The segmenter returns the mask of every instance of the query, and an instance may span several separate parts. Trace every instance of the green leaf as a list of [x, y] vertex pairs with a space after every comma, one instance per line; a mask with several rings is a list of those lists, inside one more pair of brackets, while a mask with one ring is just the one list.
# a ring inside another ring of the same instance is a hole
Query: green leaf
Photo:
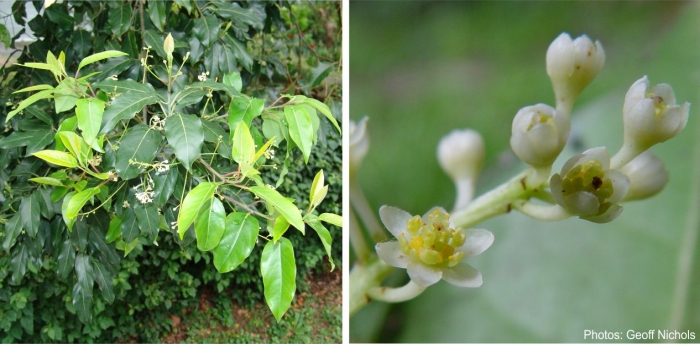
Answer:
[[201, 150], [204, 138], [202, 123], [198, 117], [193, 115], [181, 114], [167, 117], [165, 127], [165, 132], [167, 140], [177, 157], [189, 171], [193, 163], [201, 154]]
[[22, 101], [14, 110], [9, 112], [6, 117], [6, 123], [13, 117], [27, 107], [31, 105], [40, 100], [44, 99], [53, 98], [54, 96], [54, 89], [48, 89], [36, 93]]
[[5, 25], [0, 24], [0, 41], [4, 44], [6, 49], [9, 49], [11, 44], [11, 37], [9, 32], [5, 26]]
[[3, 248], [6, 253], [9, 253], [11, 248], [14, 246], [16, 239], [22, 231], [22, 224], [21, 217], [20, 213], [16, 213], [5, 223], [4, 234]]
[[309, 81], [309, 87], [314, 88], [321, 84], [323, 81], [329, 74], [334, 69], [334, 65], [329, 63], [324, 62], [320, 62], [317, 67], [312, 70]]
[[90, 146], [96, 140], [100, 127], [104, 110], [105, 103], [96, 98], [88, 98], [86, 99], [80, 99], [76, 104], [76, 114], [78, 121], [78, 127], [82, 130], [82, 135], [86, 143]]
[[319, 215], [318, 219], [320, 220], [336, 226], [342, 228], [342, 217], [338, 215], [330, 213], [324, 213], [320, 215]]
[[34, 182], [41, 184], [56, 186], [64, 186], [61, 182], [60, 180], [54, 178], [48, 177], [38, 177], [34, 178], [31, 178], [27, 180]]
[[121, 80], [113, 80], [108, 78], [102, 81], [92, 84], [93, 88], [101, 89], [106, 92], [115, 93], [124, 93], [129, 92], [138, 94], [139, 92], [144, 96], [150, 96], [155, 97], [158, 95], [152, 85], [140, 83], [135, 81], [131, 79]]
[[22, 225], [27, 234], [33, 238], [35, 238], [39, 229], [40, 219], [40, 207], [39, 198], [33, 195], [41, 196], [37, 191], [35, 191], [30, 195], [23, 197], [20, 204], [19, 211], [21, 215]]
[[166, 24], [167, 16], [166, 18], [165, 1], [152, 1], [148, 3], [148, 11], [149, 17], [154, 25], [158, 30], [162, 31]]
[[208, 92], [204, 90], [199, 88], [195, 88], [190, 85], [177, 93], [173, 98], [171, 103], [174, 110], [181, 109], [185, 107], [190, 105], [199, 103], [202, 99]]
[[71, 231], [74, 224], [76, 220], [75, 218], [68, 218], [67, 213], [68, 215], [68, 205], [70, 201], [75, 194], [75, 192], [71, 191], [72, 192], [68, 192], [63, 198], [63, 201], [61, 207], [61, 211], [62, 217], [67, 226], [68, 230]]
[[77, 158], [79, 165], [86, 166], [88, 162], [89, 158], [91, 152], [89, 147], [82, 137], [75, 133], [70, 131], [59, 131], [56, 135], [57, 139], [62, 143], [64, 147], [68, 149], [69, 153], [73, 156]]
[[288, 221], [283, 217], [285, 216], [279, 216], [275, 219], [272, 233], [273, 237], [273, 241], [278, 241], [283, 235], [286, 232], [290, 225]]
[[81, 285], [84, 289], [91, 292], [94, 284], [94, 276], [92, 268], [90, 261], [89, 256], [82, 253], [78, 253], [75, 259], [75, 270], [77, 278], [77, 283]]
[[313, 126], [309, 114], [302, 108], [294, 106], [289, 106], [284, 109], [285, 118], [289, 126], [289, 131], [291, 139], [295, 142], [302, 152], [306, 163], [307, 163], [311, 152], [313, 137]]
[[26, 243], [22, 241], [17, 245], [13, 251], [12, 256], [10, 263], [11, 271], [12, 271], [11, 284], [18, 285], [20, 284], [26, 272], [29, 261], [29, 255], [28, 248]]
[[231, 157], [232, 147], [229, 140], [226, 139], [227, 133], [223, 129], [220, 124], [206, 120], [202, 122], [203, 126], [204, 137], [204, 141], [213, 143], [218, 145], [217, 152], [225, 158], [230, 159]]
[[203, 182], [188, 192], [181, 204], [178, 216], [178, 233], [182, 241], [185, 233], [189, 227], [195, 220], [202, 206], [208, 203], [213, 196], [219, 184], [210, 182]]
[[138, 163], [145, 164], [150, 164], [153, 160], [158, 151], [161, 140], [161, 134], [145, 125], [140, 124], [128, 130], [119, 143], [119, 148], [116, 153], [115, 166], [116, 171], [120, 178], [127, 180], [137, 177], [145, 168]]
[[136, 91], [128, 91], [116, 97], [107, 108], [103, 114], [102, 123], [102, 128], [99, 134], [106, 134], [114, 128], [121, 119], [131, 119], [147, 105], [155, 104], [158, 98], [154, 95]]
[[75, 219], [77, 215], [86, 203], [94, 196], [100, 193], [100, 189], [97, 187], [93, 187], [91, 188], [87, 188], [79, 192], [72, 197], [68, 203], [65, 216], [69, 219]]
[[107, 270], [103, 264], [96, 260], [91, 257], [90, 260], [95, 280], [98, 284], [103, 296], [107, 302], [111, 304], [114, 302], [115, 296], [113, 289], [114, 283], [113, 285], [112, 276]]
[[87, 289], [79, 283], [75, 283], [73, 290], [73, 299], [72, 303], [75, 309], [80, 321], [84, 324], [89, 324], [92, 320], [93, 314], [92, 310], [93, 306], [93, 297], [91, 289]]
[[175, 167], [171, 167], [167, 173], [161, 174], [157, 174], [153, 177], [154, 185], [153, 190], [154, 194], [153, 199], [153, 203], [158, 207], [163, 207], [167, 201], [173, 193], [177, 179], [178, 179], [179, 173], [178, 169]]
[[91, 50], [92, 46], [90, 34], [88, 31], [82, 29], [78, 29], [73, 32], [72, 42], [73, 40], [73, 49], [75, 52], [76, 56], [84, 56]]
[[24, 146], [28, 145], [31, 141], [35, 140], [36, 133], [31, 131], [26, 131], [22, 132], [16, 131], [10, 134], [10, 135], [0, 138], [0, 148], [5, 149]]
[[73, 156], [68, 153], [60, 151], [50, 150], [45, 150], [33, 153], [32, 155], [37, 157], [50, 163], [60, 166], [66, 167], [73, 168], [78, 166], [77, 161]]
[[279, 213], [283, 215], [291, 225], [304, 232], [304, 224], [299, 209], [289, 200], [285, 198], [276, 191], [264, 186], [253, 186], [249, 188], [255, 195], [261, 198], [276, 209]]
[[74, 266], [75, 266], [76, 250], [72, 243], [70, 239], [66, 239], [61, 245], [59, 254], [57, 259], [58, 265], [56, 271], [60, 279], [66, 279], [73, 270]]
[[303, 96], [294, 96], [299, 100], [301, 100], [301, 103], [310, 105], [320, 112], [335, 126], [339, 133], [341, 132], [340, 126], [338, 124], [327, 105], [315, 99], [311, 98], [307, 98]]
[[197, 246], [200, 251], [210, 251], [217, 247], [224, 233], [225, 227], [225, 219], [226, 215], [223, 205], [219, 199], [215, 197], [211, 197], [208, 202], [204, 203], [199, 212], [194, 223], [195, 231], [197, 242]]
[[252, 71], [253, 63], [253, 59], [248, 52], [246, 44], [228, 35], [223, 36], [223, 40], [226, 44], [226, 45], [232, 52], [236, 58], [237, 62], [239, 62], [247, 71]]
[[146, 44], [146, 45], [151, 47], [151, 52], [155, 51], [156, 54], [162, 58], [166, 58], [167, 56], [163, 47], [163, 45], [166, 35], [158, 32], [154, 30], [146, 30], [143, 34]]
[[331, 272], [335, 267], [335, 265], [332, 258], [331, 254], [332, 238], [327, 228], [321, 223], [317, 217], [310, 215], [307, 220], [306, 223], [315, 230], [321, 240], [327, 254], [329, 261], [331, 264]]
[[123, 221], [121, 217], [117, 215], [118, 216], [116, 216], [110, 220], [109, 229], [106, 236], [106, 243], [111, 243], [115, 241], [121, 237], [121, 225]]
[[237, 97], [234, 97], [229, 107], [228, 125], [231, 130], [232, 140], [233, 138], [233, 132], [237, 127], [238, 123], [243, 122], [250, 128], [253, 119], [261, 114], [264, 108], [265, 99], [250, 98], [246, 96], [241, 96]]
[[[115, 50], [109, 50], [103, 52], [97, 53], [86, 57], [79, 62], [78, 70], [82, 69], [85, 66], [105, 59], [129, 55], [121, 51]], [[113, 16], [110, 12], [110, 22]], [[122, 12], [118, 12], [113, 15], [117, 15]]]
[[57, 113], [71, 110], [75, 107], [76, 103], [84, 94], [87, 89], [86, 85], [79, 83], [73, 78], [66, 78], [54, 89], [55, 109]]
[[220, 273], [225, 273], [233, 270], [241, 264], [251, 253], [255, 245], [259, 231], [259, 225], [258, 221], [254, 216], [244, 213], [236, 212], [228, 215], [225, 220], [225, 230], [219, 244], [213, 251], [214, 261], [214, 265]]
[[131, 25], [132, 9], [130, 3], [124, 3], [122, 5], [112, 9], [109, 11], [108, 22], [111, 28], [113, 34], [118, 37], [128, 30]]
[[234, 161], [241, 163], [241, 162], [252, 163], [252, 160], [255, 154], [255, 144], [249, 130], [247, 125], [242, 122], [238, 125], [237, 125], [234, 133], [232, 149], [232, 157]]
[[244, 31], [249, 30], [248, 26], [252, 26], [255, 30], [262, 30], [263, 28], [266, 16], [265, 12], [262, 7], [254, 6], [251, 2], [249, 8], [242, 8], [238, 3], [216, 3], [217, 10], [216, 13], [224, 18], [232, 20], [235, 25]]
[[[324, 177], [323, 170], [320, 170], [315, 176], [310, 189], [309, 199], [312, 206], [313, 207], [317, 206], [322, 201], [325, 196], [325, 192], [322, 192], [323, 187], [325, 182]], [[321, 197], [321, 193], [323, 193], [323, 197]]]
[[220, 24], [218, 19], [214, 16], [205, 16], [193, 20], [193, 33], [205, 47], [209, 47], [218, 39]]
[[291, 242], [287, 238], [282, 238], [276, 242], [268, 241], [263, 250], [261, 258], [261, 274], [263, 278], [264, 289], [264, 293], [267, 303], [278, 323], [290, 306], [296, 290], [296, 267], [293, 249]]
[[[124, 211], [124, 217], [120, 227], [121, 227], [121, 232], [122, 240], [126, 243], [130, 243], [137, 240], [140, 233], [140, 231], [135, 212], [132, 205]], [[125, 252], [125, 256], [129, 253]]]
[[158, 233], [159, 227], [159, 217], [158, 208], [154, 204], [150, 203], [148, 204], [138, 204], [134, 205], [134, 212], [136, 216], [137, 222], [141, 233], [145, 234], [149, 239], [155, 239]]
[[34, 91], [49, 90], [53, 90], [54, 88], [53, 86], [46, 84], [40, 84], [38, 85], [30, 86], [13, 92], [13, 94]]
[[242, 88], [242, 80], [239, 72], [232, 72], [223, 76], [223, 80], [222, 80], [224, 84], [234, 87], [238, 92], [240, 92]]

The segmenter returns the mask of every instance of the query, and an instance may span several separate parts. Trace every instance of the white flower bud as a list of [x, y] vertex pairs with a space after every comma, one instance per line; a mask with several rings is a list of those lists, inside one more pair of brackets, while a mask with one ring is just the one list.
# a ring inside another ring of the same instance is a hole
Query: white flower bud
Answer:
[[603, 67], [605, 60], [605, 53], [599, 41], [592, 42], [586, 35], [580, 36], [574, 40], [566, 33], [562, 33], [551, 43], [547, 51], [546, 58], [547, 71], [553, 86], [557, 102], [557, 109], [569, 113], [577, 97], [594, 78]]
[[463, 130], [454, 130], [450, 133], [442, 138], [438, 145], [437, 154], [439, 163], [442, 168], [452, 179], [455, 183], [457, 191], [455, 209], [458, 209], [466, 205], [472, 198], [474, 191], [477, 177], [483, 166], [485, 153], [484, 144], [482, 137], [478, 132], [468, 129]]
[[369, 136], [366, 132], [366, 124], [369, 118], [364, 116], [357, 125], [354, 121], [350, 121], [350, 134], [349, 138], [350, 148], [350, 171], [351, 175], [355, 175], [356, 171], [358, 170], [361, 163], [369, 148]]
[[536, 168], [551, 166], [563, 149], [568, 139], [570, 128], [570, 121], [568, 115], [544, 104], [536, 104], [538, 105], [528, 106], [523, 108], [516, 114], [512, 124], [511, 148], [520, 159]]
[[172, 60], [172, 54], [174, 50], [174, 40], [171, 34], [169, 33], [166, 38], [165, 38], [163, 47], [169, 61]]
[[552, 195], [555, 201], [568, 212], [581, 218], [592, 222], [601, 223], [609, 222], [616, 218], [622, 212], [622, 207], [617, 204], [627, 193], [630, 183], [628, 177], [619, 171], [609, 169], [610, 163], [610, 155], [605, 147], [597, 147], [586, 151], [573, 157], [566, 162], [562, 168], [560, 174], [554, 174], [550, 180], [550, 187]]
[[686, 127], [690, 104], [687, 102], [682, 105], [677, 105], [673, 91], [668, 84], [659, 84], [649, 88], [649, 82], [646, 75], [633, 84], [627, 92], [623, 109], [623, 117], [625, 136], [625, 145], [634, 147], [639, 152], [645, 151], [655, 144], [663, 142], [675, 136]]
[[630, 183], [630, 188], [622, 201], [637, 200], [647, 198], [656, 195], [664, 188], [668, 181], [668, 172], [664, 165], [663, 161], [654, 156], [651, 150], [647, 150], [628, 163], [619, 170], [629, 177]]

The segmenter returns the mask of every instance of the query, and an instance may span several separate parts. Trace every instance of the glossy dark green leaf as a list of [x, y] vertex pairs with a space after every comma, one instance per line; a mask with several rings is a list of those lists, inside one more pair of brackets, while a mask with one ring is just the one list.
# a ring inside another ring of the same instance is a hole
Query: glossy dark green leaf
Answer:
[[145, 106], [153, 104], [157, 102], [157, 97], [153, 94], [147, 94], [142, 92], [132, 91], [128, 91], [116, 97], [106, 109], [103, 115], [100, 134], [104, 134], [109, 132], [116, 126], [118, 122], [124, 119], [130, 119], [134, 117], [136, 113], [140, 112], [143, 108]]
[[75, 283], [72, 296], [73, 298], [72, 304], [75, 309], [80, 321], [84, 324], [88, 324], [92, 321], [93, 313], [93, 299], [92, 288], [88, 289], [84, 288], [80, 283]]
[[236, 126], [242, 121], [250, 128], [253, 119], [261, 114], [264, 108], [265, 100], [263, 99], [253, 98], [246, 96], [241, 96], [235, 97], [229, 106], [228, 124], [231, 131], [231, 140], [233, 136]]
[[36, 237], [39, 227], [40, 217], [41, 213], [40, 208], [40, 199], [36, 197], [41, 195], [38, 190], [30, 195], [23, 197], [20, 204], [19, 211], [21, 215], [22, 225], [23, 228], [29, 236]]
[[16, 239], [22, 231], [22, 224], [21, 217], [20, 213], [16, 213], [11, 217], [9, 218], [5, 224], [4, 233], [3, 248], [5, 252], [9, 253], [11, 248], [14, 246]]
[[217, 8], [217, 14], [224, 18], [231, 19], [235, 25], [244, 31], [248, 30], [250, 26], [257, 30], [262, 30], [266, 16], [264, 9], [260, 6], [257, 6], [253, 3], [249, 3], [250, 7], [246, 8], [241, 7], [238, 3], [218, 3], [215, 5]]
[[139, 48], [141, 41], [137, 36], [135, 31], [128, 31], [124, 36], [121, 42], [122, 43], [120, 49], [123, 52], [127, 53], [129, 57], [134, 58], [134, 59], [139, 57], [141, 52]]
[[179, 176], [179, 172], [176, 166], [172, 166], [166, 173], [161, 174], [157, 174], [153, 177], [154, 185], [153, 190], [154, 194], [153, 199], [153, 203], [158, 207], [163, 207], [172, 194], [175, 187], [175, 184]]
[[57, 260], [57, 272], [58, 276], [62, 279], [66, 279], [73, 270], [75, 265], [76, 250], [69, 238], [62, 243], [59, 254]]
[[204, 137], [201, 120], [197, 116], [182, 114], [167, 117], [165, 128], [165, 133], [170, 145], [178, 159], [190, 171], [193, 162], [200, 156]]
[[185, 233], [196, 219], [202, 207], [206, 204], [210, 203], [210, 200], [213, 196], [219, 184], [210, 182], [203, 182], [188, 192], [181, 204], [178, 216], [178, 233], [181, 239], [183, 238]]
[[159, 145], [161, 141], [161, 135], [158, 131], [151, 129], [146, 125], [140, 124], [128, 130], [119, 143], [119, 148], [116, 153], [115, 169], [121, 178], [126, 180], [134, 178], [140, 174], [145, 168], [132, 162], [138, 162], [150, 165], [158, 151]]
[[134, 205], [134, 210], [140, 231], [142, 233], [149, 238], [153, 239], [157, 236], [159, 223], [159, 217], [158, 208], [154, 204], [150, 203], [142, 205], [140, 204]]
[[216, 41], [208, 51], [205, 56], [204, 66], [210, 74], [209, 78], [219, 78], [223, 75], [237, 70], [238, 63], [233, 46], [221, 41]]
[[310, 156], [313, 140], [313, 125], [310, 117], [306, 110], [300, 107], [294, 106], [289, 106], [284, 109], [285, 118], [289, 126], [289, 132], [291, 139], [295, 142], [302, 152], [306, 163], [307, 163]]
[[135, 60], [128, 57], [119, 57], [110, 59], [103, 63], [98, 67], [98, 70], [102, 71], [104, 76], [109, 77], [114, 75], [118, 75], [139, 63], [138, 60]]
[[315, 230], [319, 237], [327, 254], [328, 259], [331, 264], [331, 272], [335, 267], [335, 265], [331, 255], [332, 238], [328, 230], [321, 222], [316, 216], [310, 215], [306, 221], [307, 224]]
[[113, 289], [114, 285], [112, 279], [112, 275], [103, 264], [96, 260], [91, 257], [90, 260], [94, 277], [94, 279], [98, 284], [101, 291], [102, 295], [108, 303], [112, 304], [115, 298], [115, 295]]
[[62, 6], [52, 6], [46, 9], [45, 12], [46, 16], [48, 17], [50, 21], [56, 24], [64, 29], [70, 29], [73, 27], [74, 23], [73, 17], [69, 15], [69, 14], [66, 10], [66, 6]]
[[69, 236], [73, 245], [81, 252], [85, 252], [87, 248], [89, 229], [84, 218], [80, 218], [74, 223], [73, 230], [69, 232]]
[[257, 219], [252, 215], [245, 213], [236, 212], [228, 215], [225, 220], [225, 230], [219, 244], [213, 251], [214, 261], [214, 265], [220, 273], [225, 273], [233, 270], [241, 264], [251, 253], [255, 245], [259, 231], [259, 224]]
[[82, 29], [78, 29], [73, 32], [73, 48], [77, 56], [86, 56], [92, 48], [90, 33]]
[[20, 284], [25, 274], [28, 267], [29, 255], [27, 247], [25, 242], [21, 242], [12, 250], [12, 257], [10, 262], [10, 266], [12, 271], [11, 284], [16, 285]]
[[87, 290], [93, 291], [92, 290], [94, 282], [94, 275], [93, 271], [92, 266], [90, 262], [89, 256], [83, 253], [77, 253], [75, 260], [75, 270], [78, 284], [82, 284], [80, 285]]
[[[35, 133], [30, 131], [13, 131], [10, 135], [0, 138], [0, 148], [7, 149], [17, 147], [25, 146], [31, 142], [34, 138]], [[50, 134], [53, 135], [53, 133]]]
[[140, 232], [136, 216], [133, 208], [129, 206], [124, 212], [124, 216], [123, 220], [121, 224], [121, 232], [122, 238], [125, 242], [130, 243], [139, 237]]
[[130, 3], [123, 3], [122, 5], [112, 9], [109, 11], [108, 22], [110, 24], [111, 30], [114, 35], [118, 37], [128, 30], [131, 25], [132, 9]]
[[239, 63], [248, 71], [252, 71], [253, 59], [248, 52], [245, 43], [244, 43], [227, 35], [224, 37], [224, 41], [230, 49], [232, 49], [234, 55]]
[[166, 35], [153, 30], [146, 30], [143, 35], [147, 46], [150, 46], [152, 52], [154, 51], [158, 56], [162, 58], [166, 58], [167, 56], [164, 49], [163, 45]]
[[190, 51], [190, 58], [189, 60], [190, 64], [195, 64], [200, 58], [204, 52], [204, 48], [200, 41], [194, 35], [189, 38], [189, 39], [188, 43]]
[[121, 80], [113, 80], [108, 78], [102, 81], [92, 84], [93, 88], [100, 89], [106, 92], [123, 94], [124, 93], [140, 94], [143, 96], [148, 96], [155, 97], [158, 95], [152, 85], [140, 83], [131, 79]]
[[[102, 211], [92, 216], [93, 223], [89, 235], [89, 244], [93, 251], [93, 257], [101, 259], [102, 262], [116, 267], [120, 261], [119, 255], [116, 251], [114, 245], [109, 245], [106, 241], [108, 234], [107, 229], [111, 230], [112, 221], [108, 221], [108, 215]], [[120, 227], [115, 225], [117, 233], [119, 231]]]
[[204, 120], [206, 121], [202, 121], [204, 137], [204, 141], [213, 143], [218, 145], [217, 152], [225, 158], [230, 159], [231, 157], [231, 152], [232, 148], [230, 144], [228, 139], [226, 139], [227, 134], [223, 129], [218, 123]]
[[225, 223], [226, 214], [223, 205], [219, 199], [215, 197], [211, 197], [201, 208], [194, 223], [195, 232], [197, 240], [197, 246], [200, 251], [209, 251], [214, 249], [219, 243], [223, 235], [226, 226]]
[[28, 156], [43, 149], [47, 146], [54, 141], [54, 132], [51, 128], [40, 126], [34, 128], [30, 128], [27, 132], [33, 135], [33, 139], [26, 145], [25, 155]]
[[147, 14], [148, 12], [149, 17], [154, 25], [158, 30], [163, 31], [167, 19], [166, 14], [165, 1], [152, 1], [148, 3], [148, 9]]
[[205, 47], [210, 47], [218, 38], [219, 33], [220, 23], [216, 16], [205, 16], [193, 20], [193, 33]]
[[174, 0], [174, 3], [181, 7], [186, 9], [188, 13], [190, 13], [191, 15], [193, 8], [193, 1], [191, 0]]
[[172, 104], [173, 109], [181, 109], [185, 107], [190, 105], [199, 103], [208, 92], [202, 89], [190, 87], [186, 87], [186, 88], [179, 92], [173, 97]]
[[267, 303], [278, 323], [291, 304], [296, 290], [296, 267], [293, 247], [290, 241], [286, 238], [282, 238], [276, 242], [268, 241], [263, 250], [261, 258], [261, 274], [263, 279], [264, 289], [264, 293]]

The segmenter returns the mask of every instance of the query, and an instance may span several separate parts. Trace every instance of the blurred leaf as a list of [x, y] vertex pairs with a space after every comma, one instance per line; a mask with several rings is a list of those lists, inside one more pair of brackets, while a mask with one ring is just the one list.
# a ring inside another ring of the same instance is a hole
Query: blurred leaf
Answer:
[[90, 261], [91, 263], [95, 281], [97, 281], [103, 296], [108, 303], [113, 303], [115, 298], [113, 287], [112, 276], [100, 262], [90, 257]]
[[242, 8], [238, 3], [219, 3], [214, 5], [217, 7], [216, 13], [222, 17], [232, 20], [234, 24], [246, 32], [249, 26], [251, 26], [257, 30], [262, 30], [266, 16], [262, 7], [257, 6], [253, 3], [249, 3], [250, 7], [248, 8]]
[[73, 48], [77, 56], [85, 56], [92, 48], [90, 33], [83, 29], [79, 29], [74, 31], [73, 36]]
[[125, 3], [117, 7], [110, 10], [108, 18], [108, 23], [110, 24], [111, 30], [114, 35], [118, 37], [128, 30], [131, 25], [132, 9], [130, 3]]
[[11, 38], [9, 32], [5, 26], [6, 25], [0, 24], [0, 41], [4, 44], [6, 49], [10, 48], [11, 42]]
[[16, 238], [18, 237], [22, 230], [21, 213], [16, 213], [10, 218], [5, 222], [4, 233], [5, 234], [2, 246], [6, 253], [10, 253], [10, 249], [14, 246]]
[[251, 253], [255, 245], [259, 231], [259, 225], [257, 219], [249, 214], [237, 212], [229, 214], [225, 220], [225, 230], [219, 245], [213, 250], [214, 261], [214, 265], [220, 273], [225, 273], [233, 270], [241, 264]]
[[[130, 206], [124, 211], [123, 220], [121, 224], [121, 236], [123, 241], [127, 243], [131, 243], [139, 238], [140, 231], [139, 227], [133, 206]], [[128, 254], [126, 251], [124, 255]]]
[[73, 290], [73, 305], [80, 320], [84, 324], [89, 324], [92, 320], [93, 314], [92, 310], [93, 306], [93, 297], [91, 288], [89, 289], [86, 288], [79, 283], [75, 283]]
[[293, 247], [290, 241], [286, 238], [282, 238], [276, 242], [268, 241], [263, 251], [261, 259], [261, 273], [263, 278], [264, 288], [264, 292], [267, 303], [278, 323], [286, 312], [290, 306], [296, 290], [296, 265], [294, 255]]
[[58, 264], [57, 271], [58, 276], [63, 279], [66, 279], [73, 270], [75, 265], [76, 250], [69, 238], [62, 243], [59, 254], [57, 260]]
[[210, 197], [208, 201], [203, 204], [199, 211], [194, 223], [195, 231], [197, 242], [197, 246], [200, 251], [209, 251], [215, 249], [218, 245], [224, 233], [226, 225], [225, 224], [226, 213], [222, 203], [217, 197]]
[[152, 1], [148, 3], [148, 11], [149, 17], [154, 25], [158, 30], [162, 31], [166, 23], [167, 17], [166, 18], [165, 1]]
[[167, 140], [177, 157], [188, 170], [191, 170], [192, 163], [200, 156], [204, 137], [202, 123], [198, 117], [193, 115], [180, 114], [167, 117], [165, 127], [165, 132]]
[[220, 24], [218, 20], [215, 16], [204, 16], [206, 17], [198, 18], [193, 20], [193, 33], [205, 47], [210, 47], [218, 38]]
[[323, 81], [329, 74], [334, 69], [334, 65], [324, 62], [320, 62], [311, 72], [309, 79], [309, 87], [314, 88], [321, 84]]
[[40, 215], [40, 201], [39, 197], [41, 196], [39, 191], [35, 191], [30, 195], [23, 197], [21, 201], [19, 211], [21, 215], [22, 223], [22, 227], [30, 237], [36, 237], [37, 233], [39, 229]]

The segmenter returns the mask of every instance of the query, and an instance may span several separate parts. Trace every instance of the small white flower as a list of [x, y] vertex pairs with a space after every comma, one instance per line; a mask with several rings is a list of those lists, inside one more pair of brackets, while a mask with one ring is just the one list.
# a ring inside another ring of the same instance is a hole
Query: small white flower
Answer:
[[270, 148], [264, 152], [264, 155], [266, 159], [270, 159], [274, 158], [275, 154], [275, 150]]
[[630, 186], [626, 195], [624, 196], [623, 201], [636, 200], [647, 198], [657, 194], [664, 188], [668, 181], [668, 171], [665, 167], [663, 161], [654, 156], [651, 150], [647, 150], [621, 168], [620, 172], [624, 173], [630, 179]]
[[585, 220], [598, 223], [604, 223], [612, 221], [622, 212], [622, 207], [617, 204], [627, 193], [631, 182], [626, 175], [619, 171], [609, 169], [610, 163], [610, 155], [605, 147], [597, 147], [586, 151], [571, 158], [563, 166], [560, 174], [554, 174], [550, 180], [550, 187], [552, 195], [556, 202], [568, 212]]
[[208, 74], [209, 76], [209, 72], [203, 72], [202, 74], [198, 75], [198, 80], [202, 82], [206, 81], [207, 79]]
[[124, 208], [128, 208], [130, 206], [129, 202], [125, 200], [124, 202], [123, 200], [122, 207]]
[[568, 115], [544, 104], [538, 104], [520, 109], [515, 116], [512, 123], [512, 135], [510, 141], [511, 147], [517, 156], [523, 161], [535, 167], [544, 167], [551, 166], [563, 149], [568, 139], [570, 131], [570, 121]]
[[146, 190], [148, 191], [142, 191], [136, 192], [135, 196], [140, 203], [143, 204], [151, 203], [153, 199], [152, 197], [154, 196], [154, 192], [150, 191]]
[[675, 136], [685, 128], [688, 118], [690, 104], [687, 102], [682, 105], [677, 105], [673, 89], [667, 84], [659, 84], [649, 88], [649, 82], [646, 75], [633, 84], [626, 94], [623, 109], [623, 117], [625, 136], [625, 145], [635, 146], [637, 150], [643, 151], [654, 145], [665, 141]]
[[592, 42], [586, 35], [580, 36], [574, 40], [566, 33], [561, 33], [550, 45], [546, 54], [546, 60], [547, 72], [550, 77], [554, 90], [558, 104], [563, 103], [569, 111], [575, 100], [582, 91], [594, 78], [603, 67], [605, 60], [605, 53], [602, 46], [599, 41]]
[[403, 210], [389, 206], [382, 206], [379, 211], [381, 220], [387, 228], [398, 240], [376, 244], [376, 250], [379, 257], [389, 265], [399, 268], [405, 268], [413, 282], [421, 287], [426, 287], [436, 283], [441, 279], [459, 287], [479, 287], [482, 283], [482, 277], [479, 271], [462, 260], [467, 257], [477, 255], [486, 250], [492, 243], [494, 238], [492, 233], [484, 229], [468, 229], [454, 228], [449, 216], [444, 209], [437, 207], [432, 209], [422, 217], [418, 216], [412, 216]]

